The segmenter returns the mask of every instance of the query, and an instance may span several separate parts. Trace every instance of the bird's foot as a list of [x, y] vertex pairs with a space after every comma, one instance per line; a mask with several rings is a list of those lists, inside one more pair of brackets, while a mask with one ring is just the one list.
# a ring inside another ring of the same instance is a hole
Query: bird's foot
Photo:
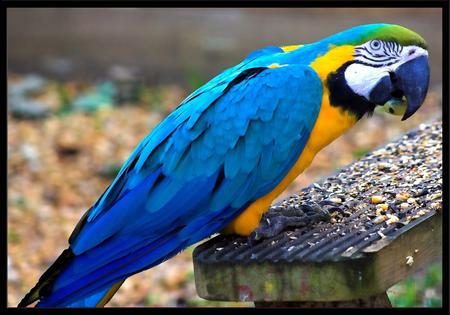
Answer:
[[325, 200], [319, 203], [311, 202], [286, 208], [279, 206], [273, 207], [266, 212], [263, 216], [258, 227], [253, 231], [249, 237], [249, 241], [255, 241], [272, 237], [280, 233], [290, 227], [292, 228], [303, 227], [321, 221], [329, 221], [331, 217], [329, 210], [332, 208], [336, 208], [339, 206], [328, 200]]

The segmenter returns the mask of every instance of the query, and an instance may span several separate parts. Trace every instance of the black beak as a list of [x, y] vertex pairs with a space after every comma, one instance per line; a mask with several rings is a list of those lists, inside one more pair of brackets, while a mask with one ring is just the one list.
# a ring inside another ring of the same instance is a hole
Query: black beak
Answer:
[[430, 72], [429, 69], [428, 58], [425, 56], [420, 56], [409, 61], [403, 64], [396, 69], [394, 73], [391, 73], [389, 79], [386, 75], [375, 87], [370, 94], [370, 101], [381, 105], [393, 98], [401, 99], [403, 95], [406, 97], [407, 107], [402, 119], [405, 120], [412, 116], [420, 107], [424, 101], [428, 90]]
[[405, 95], [407, 102], [407, 108], [405, 113], [401, 120], [405, 120], [414, 114], [420, 107], [424, 101], [428, 90], [429, 80], [430, 74], [428, 60], [427, 56], [420, 56], [399, 66], [395, 72], [397, 80], [394, 84], [394, 87], [399, 90]]

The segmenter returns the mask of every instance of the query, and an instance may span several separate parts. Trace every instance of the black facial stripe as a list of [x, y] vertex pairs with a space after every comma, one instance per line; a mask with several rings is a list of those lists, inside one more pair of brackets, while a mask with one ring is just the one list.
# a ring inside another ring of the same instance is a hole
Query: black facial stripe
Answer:
[[354, 50], [357, 51], [358, 51], [362, 50], [368, 52], [370, 54], [372, 53], [365, 47], [358, 47]]
[[398, 61], [390, 62], [392, 63], [378, 64], [368, 63], [363, 61], [357, 60], [355, 60], [354, 63], [370, 66], [376, 68], [387, 66], [389, 66], [394, 64]]
[[361, 50], [355, 50], [355, 54], [359, 54], [364, 56], [377, 57], [384, 57], [389, 56], [389, 54], [385, 54], [371, 53], [367, 51]]
[[390, 57], [383, 59], [375, 59], [368, 57], [364, 55], [359, 54], [355, 54], [354, 57], [363, 57], [367, 60], [372, 61], [378, 64], [379, 63], [383, 63], [384, 65], [384, 62], [392, 60], [397, 60], [397, 57]]
[[388, 42], [390, 47], [390, 52], [393, 54], [395, 54], [395, 51], [396, 47], [395, 42]]
[[354, 57], [363, 57], [369, 59], [367, 60], [377, 61], [381, 61], [395, 59], [399, 59], [399, 58], [395, 56], [378, 55], [369, 55], [362, 53], [356, 53], [355, 52]]
[[392, 53], [395, 55], [397, 55], [398, 45], [397, 43], [393, 42], [393, 46]]
[[399, 57], [400, 56], [399, 54], [399, 50], [402, 46], [395, 42], [393, 42], [394, 47], [393, 52], [395, 55]]
[[355, 50], [354, 57], [360, 59], [355, 61], [359, 63], [376, 67], [391, 65], [398, 61], [401, 57], [400, 53], [401, 53], [404, 47], [394, 41], [378, 41], [381, 43], [381, 47], [376, 49], [377, 50], [367, 48], [367, 45], [363, 46], [356, 47]]
[[392, 52], [392, 46], [390, 42], [386, 42], [384, 45], [388, 51], [388, 54], [391, 54]]

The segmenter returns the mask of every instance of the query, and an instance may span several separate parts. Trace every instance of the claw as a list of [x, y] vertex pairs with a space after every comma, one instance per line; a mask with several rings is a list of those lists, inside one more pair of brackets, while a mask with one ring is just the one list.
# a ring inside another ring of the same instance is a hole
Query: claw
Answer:
[[259, 226], [249, 237], [249, 242], [253, 243], [259, 240], [272, 237], [280, 233], [290, 227], [303, 227], [319, 221], [328, 221], [331, 217], [330, 212], [315, 202], [311, 202], [308, 204], [303, 204], [298, 207], [281, 208], [281, 210], [277, 208], [271, 208], [262, 218]]
[[256, 230], [252, 232], [247, 238], [247, 244], [252, 245], [254, 245], [259, 239], [260, 241], [259, 235], [258, 235]]

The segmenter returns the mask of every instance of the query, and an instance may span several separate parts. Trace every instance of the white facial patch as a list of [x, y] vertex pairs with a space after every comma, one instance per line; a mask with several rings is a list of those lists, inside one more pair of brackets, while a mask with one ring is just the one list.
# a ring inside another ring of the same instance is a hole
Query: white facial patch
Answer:
[[371, 91], [380, 80], [385, 76], [389, 76], [388, 70], [384, 67], [379, 68], [375, 68], [371, 66], [366, 65], [357, 63], [352, 63], [345, 71], [345, 78], [348, 85], [355, 93], [368, 99]]
[[382, 78], [389, 75], [389, 72], [394, 72], [401, 65], [420, 56], [428, 56], [428, 52], [424, 49], [415, 45], [407, 46], [402, 46], [396, 43], [377, 40], [373, 40], [355, 48], [354, 60], [357, 61], [348, 66], [344, 73], [347, 84], [355, 93], [368, 99], [371, 91]]

